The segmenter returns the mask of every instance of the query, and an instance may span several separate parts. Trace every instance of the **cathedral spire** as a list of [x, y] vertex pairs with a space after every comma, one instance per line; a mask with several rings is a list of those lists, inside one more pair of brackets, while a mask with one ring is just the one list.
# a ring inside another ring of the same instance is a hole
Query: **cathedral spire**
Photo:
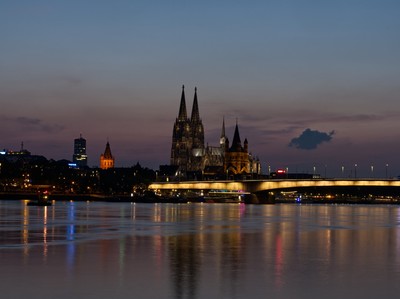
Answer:
[[192, 110], [191, 119], [192, 122], [196, 122], [200, 121], [200, 117], [198, 105], [197, 94], [197, 87], [195, 87], [195, 92], [193, 104]]
[[224, 118], [223, 116], [223, 121], [221, 134], [221, 138], [225, 137], [225, 123]]
[[222, 128], [221, 132], [220, 141], [220, 146], [221, 148], [225, 148], [226, 146], [226, 139], [227, 141], [225, 134], [225, 125], [224, 116], [223, 119]]
[[185, 98], [184, 88], [184, 84], [182, 87], [182, 92], [180, 105], [179, 112], [178, 120], [185, 121], [183, 120], [187, 120], [187, 114]]

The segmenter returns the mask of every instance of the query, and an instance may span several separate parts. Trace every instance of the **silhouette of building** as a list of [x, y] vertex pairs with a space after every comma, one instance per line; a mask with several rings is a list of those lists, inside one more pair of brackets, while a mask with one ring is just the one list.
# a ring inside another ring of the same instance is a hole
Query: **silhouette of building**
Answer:
[[[44, 156], [38, 155], [32, 155], [30, 151], [24, 148], [24, 144], [25, 143], [21, 142], [21, 146], [19, 151], [6, 149], [0, 150], [0, 167], [2, 161], [14, 164], [20, 163], [22, 165], [36, 162], [37, 161], [41, 161], [46, 160]], [[0, 171], [1, 173], [1, 168]]]
[[190, 118], [187, 117], [185, 94], [183, 85], [178, 117], [176, 119], [173, 129], [171, 156], [171, 165], [177, 166], [180, 172], [185, 173], [188, 171], [198, 171], [202, 169], [202, 157], [204, 154], [204, 130], [201, 118], [199, 112], [197, 96], [197, 87], [195, 90], [194, 100], [192, 109], [192, 113]]
[[82, 167], [86, 167], [87, 165], [86, 143], [86, 139], [82, 138], [82, 134], [80, 134], [80, 138], [75, 139], [74, 142], [74, 147], [73, 162], [77, 164], [77, 166]]
[[173, 129], [170, 165], [176, 170], [176, 176], [196, 179], [205, 175], [213, 177], [230, 174], [234, 175], [241, 174], [261, 174], [259, 159], [254, 159], [249, 152], [247, 139], [245, 140], [244, 147], [241, 146], [238, 125], [236, 124], [234, 139], [231, 147], [229, 147], [229, 142], [225, 134], [225, 119], [223, 119], [219, 146], [205, 146], [204, 141], [204, 128], [199, 112], [197, 92], [197, 87], [195, 90], [191, 118], [187, 117], [185, 93], [183, 85], [178, 116], [175, 121]]
[[0, 155], [15, 156], [29, 156], [32, 154], [26, 149], [24, 149], [24, 144], [25, 143], [21, 142], [21, 147], [19, 151], [15, 151], [9, 150], [3, 149], [5, 150], [0, 151]]
[[235, 175], [245, 173], [250, 173], [250, 157], [248, 151], [248, 142], [246, 138], [242, 147], [238, 126], [238, 124], [236, 124], [233, 140], [231, 145], [229, 148], [229, 141], [226, 137], [225, 144], [225, 152], [224, 171], [230, 174]]
[[113, 156], [112, 155], [110, 147], [109, 142], [107, 142], [104, 154], [101, 154], [100, 159], [100, 167], [101, 169], [105, 169], [114, 168], [114, 165], [115, 161]]

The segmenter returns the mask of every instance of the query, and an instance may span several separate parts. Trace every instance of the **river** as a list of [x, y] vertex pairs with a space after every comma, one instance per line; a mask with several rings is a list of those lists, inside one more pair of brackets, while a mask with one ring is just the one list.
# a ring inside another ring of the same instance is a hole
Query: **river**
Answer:
[[305, 205], [285, 204], [263, 205], [227, 204], [147, 204], [95, 202], [56, 202], [50, 207], [26, 206], [26, 201], [0, 200], [0, 286], [1, 298], [58, 299], [83, 298], [87, 299], [152, 298], [247, 298], [308, 298], [397, 298], [400, 290], [400, 207], [387, 205]]

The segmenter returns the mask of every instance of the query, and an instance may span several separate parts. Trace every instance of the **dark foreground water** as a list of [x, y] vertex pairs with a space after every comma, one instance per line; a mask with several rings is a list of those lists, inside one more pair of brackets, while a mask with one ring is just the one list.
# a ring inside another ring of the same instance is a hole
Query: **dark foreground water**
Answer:
[[27, 207], [24, 201], [0, 201], [0, 298], [86, 298], [252, 298], [364, 298], [398, 298], [400, 290], [400, 209], [395, 206], [305, 205], [184, 204], [154, 204], [59, 202], [50, 207]]

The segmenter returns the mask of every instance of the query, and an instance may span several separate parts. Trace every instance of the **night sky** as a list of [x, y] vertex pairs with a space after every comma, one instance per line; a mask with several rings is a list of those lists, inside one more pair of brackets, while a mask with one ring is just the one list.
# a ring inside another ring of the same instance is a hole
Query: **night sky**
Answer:
[[242, 139], [247, 138], [251, 152], [260, 158], [263, 170], [288, 167], [290, 172], [311, 172], [314, 165], [319, 173], [334, 176], [341, 175], [341, 167], [345, 166], [343, 176], [353, 176], [356, 167], [359, 176], [400, 176], [400, 33], [400, 0], [345, 0], [179, 1], [25, 0], [1, 0], [0, 6], [0, 148], [19, 150], [21, 141], [33, 153], [56, 159], [72, 159], [74, 138], [78, 138], [80, 133], [86, 138], [90, 166], [99, 165], [99, 158], [109, 140], [117, 166], [130, 166], [137, 163], [155, 169], [161, 164], [169, 164], [173, 124], [178, 114], [181, 86], [185, 85], [187, 107], [190, 114], [195, 89], [197, 85], [200, 114], [204, 123], [206, 143], [217, 146], [224, 116], [229, 140], [233, 138], [233, 129], [237, 118]]

